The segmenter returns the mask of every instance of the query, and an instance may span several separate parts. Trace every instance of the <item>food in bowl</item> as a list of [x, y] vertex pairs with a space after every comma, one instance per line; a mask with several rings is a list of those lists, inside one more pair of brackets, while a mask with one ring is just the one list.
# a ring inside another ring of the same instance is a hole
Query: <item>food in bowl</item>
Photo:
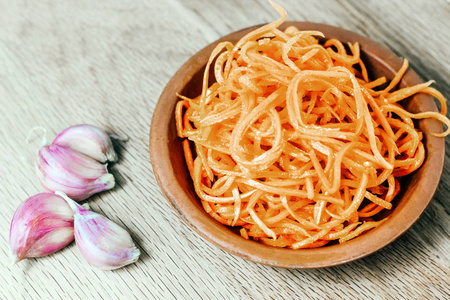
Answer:
[[[263, 26], [247, 34], [236, 43], [222, 42], [212, 52], [204, 73], [202, 90], [198, 97], [190, 98], [181, 95], [175, 111], [177, 132], [183, 143], [185, 158], [195, 189], [205, 211], [212, 217], [224, 225], [238, 227], [243, 238], [256, 240], [268, 245], [295, 249], [320, 247], [334, 241], [345, 242], [385, 222], [382, 211], [392, 209], [392, 202], [401, 189], [401, 178], [418, 169], [426, 156], [421, 132], [416, 129], [412, 119], [435, 118], [449, 126], [450, 122], [445, 116], [446, 109], [445, 100], [439, 92], [429, 86], [431, 82], [394, 90], [408, 68], [407, 60], [390, 83], [383, 77], [370, 80], [357, 43], [345, 45], [336, 39], [325, 40], [320, 31], [300, 31], [292, 26], [282, 31], [278, 29], [286, 17], [286, 11], [274, 4], [281, 16], [279, 20]], [[417, 93], [431, 94], [441, 102], [441, 114], [434, 112], [410, 113], [397, 103]], [[435, 134], [442, 137], [449, 134], [450, 126], [446, 132]], [[210, 80], [211, 72], [216, 80]]]

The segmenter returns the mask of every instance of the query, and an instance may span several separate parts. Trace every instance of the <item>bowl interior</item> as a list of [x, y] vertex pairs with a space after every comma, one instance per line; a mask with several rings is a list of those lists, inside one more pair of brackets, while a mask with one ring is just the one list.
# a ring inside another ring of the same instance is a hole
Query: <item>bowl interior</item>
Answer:
[[[178, 99], [176, 93], [191, 97], [200, 95], [203, 73], [206, 63], [212, 50], [218, 42], [225, 40], [235, 43], [245, 34], [259, 26], [255, 26], [231, 34], [209, 45], [190, 58], [177, 72], [168, 83], [160, 98], [153, 115], [150, 137], [150, 152], [153, 170], [161, 189], [173, 208], [189, 226], [204, 238], [230, 253], [255, 262], [278, 267], [293, 268], [315, 268], [333, 266], [354, 260], [375, 252], [390, 243], [406, 231], [419, 217], [431, 200], [437, 186], [443, 168], [444, 150], [444, 139], [432, 136], [430, 132], [442, 132], [442, 124], [431, 119], [417, 121], [418, 128], [424, 133], [426, 157], [421, 168], [403, 180], [401, 193], [394, 200], [392, 210], [384, 212], [384, 216], [389, 216], [389, 220], [377, 228], [343, 244], [335, 244], [319, 248], [294, 250], [276, 248], [244, 239], [232, 229], [219, 223], [205, 213], [196, 194], [185, 163], [180, 139], [176, 133], [174, 110]], [[335, 38], [345, 42], [358, 42], [361, 46], [361, 55], [372, 79], [383, 76], [391, 80], [404, 61], [384, 47], [365, 37], [340, 28], [322, 24], [299, 22], [285, 22], [280, 29], [293, 25], [302, 30], [321, 30], [327, 39]], [[410, 112], [437, 111], [436, 105], [429, 95], [420, 94], [402, 103]], [[400, 84], [401, 87], [413, 85], [423, 82], [413, 70], [409, 69]]]

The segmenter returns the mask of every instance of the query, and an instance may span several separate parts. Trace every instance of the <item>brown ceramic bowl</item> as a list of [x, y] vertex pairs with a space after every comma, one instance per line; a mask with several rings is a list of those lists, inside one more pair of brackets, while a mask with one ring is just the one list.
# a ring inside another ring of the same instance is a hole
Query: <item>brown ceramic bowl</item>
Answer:
[[[391, 217], [379, 227], [343, 244], [336, 244], [314, 249], [301, 249], [297, 250], [276, 248], [243, 238], [229, 228], [219, 223], [204, 212], [196, 194], [185, 163], [181, 143], [181, 139], [177, 137], [174, 114], [175, 106], [178, 100], [176, 92], [192, 98], [201, 92], [201, 80], [206, 63], [212, 50], [218, 42], [226, 40], [234, 43], [247, 33], [256, 28], [255, 26], [228, 35], [202, 49], [188, 60], [169, 81], [161, 96], [153, 114], [150, 135], [150, 153], [153, 170], [158, 184], [173, 208], [190, 227], [208, 241], [230, 253], [251, 261], [275, 267], [307, 269], [334, 266], [355, 260], [371, 254], [392, 242], [410, 228], [423, 212], [431, 200], [436, 189], [442, 172], [445, 151], [444, 139], [432, 136], [430, 132], [442, 132], [442, 125], [437, 121], [430, 119], [418, 121], [417, 126], [423, 131], [426, 150], [426, 158], [421, 168], [402, 181], [402, 192], [393, 200], [394, 208], [384, 214]], [[326, 38], [335, 38], [345, 42], [359, 42], [361, 46], [362, 56], [373, 79], [383, 75], [391, 79], [402, 64], [402, 60], [389, 50], [364, 36], [339, 28], [322, 24], [299, 22], [286, 22], [281, 26], [281, 30], [292, 24], [301, 30], [317, 30], [323, 32]], [[428, 95], [417, 95], [404, 104], [410, 112], [430, 111], [438, 111], [434, 102]], [[415, 72], [409, 68], [401, 83], [400, 87], [414, 85], [422, 82]]]

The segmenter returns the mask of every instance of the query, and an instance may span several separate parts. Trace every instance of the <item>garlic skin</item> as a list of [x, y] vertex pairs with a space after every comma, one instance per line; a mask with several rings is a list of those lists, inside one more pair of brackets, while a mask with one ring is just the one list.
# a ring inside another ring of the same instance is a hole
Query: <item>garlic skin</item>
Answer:
[[37, 159], [36, 169], [39, 180], [42, 186], [47, 190], [52, 192], [61, 191], [65, 193], [74, 200], [80, 201], [86, 199], [96, 193], [104, 191], [113, 188], [116, 183], [112, 174], [108, 173], [107, 164], [102, 164], [93, 159], [67, 147], [58, 145], [49, 145], [40, 148]]
[[46, 256], [59, 250], [73, 241], [74, 237], [74, 218], [72, 209], [64, 199], [56, 195], [48, 193], [41, 193], [28, 198], [17, 209], [12, 219], [10, 229], [9, 242], [12, 253], [16, 263], [26, 258]]
[[65, 146], [96, 160], [101, 163], [110, 162], [114, 162], [118, 160], [118, 157], [114, 149], [110, 138], [106, 133], [96, 126], [84, 124], [75, 125], [68, 128], [61, 132], [54, 140], [52, 144], [55, 145]]
[[140, 251], [135, 245], [129, 233], [121, 227], [103, 216], [92, 211], [88, 211], [67, 196], [60, 192], [54, 193], [63, 197], [72, 208], [74, 213], [74, 223], [75, 241], [82, 254], [90, 264], [101, 269], [108, 270], [116, 269], [127, 265], [136, 262], [140, 255]]

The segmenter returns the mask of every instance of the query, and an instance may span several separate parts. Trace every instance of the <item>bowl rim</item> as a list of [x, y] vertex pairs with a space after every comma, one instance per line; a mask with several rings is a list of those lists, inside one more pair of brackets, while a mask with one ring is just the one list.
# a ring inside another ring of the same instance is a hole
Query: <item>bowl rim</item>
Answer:
[[[186, 192], [173, 178], [176, 171], [168, 161], [170, 153], [168, 135], [173, 117], [174, 103], [171, 103], [176, 96], [192, 78], [206, 63], [212, 50], [219, 42], [229, 40], [237, 35], [241, 36], [261, 26], [256, 25], [229, 34], [204, 47], [185, 62], [172, 77], [161, 94], [153, 113], [150, 129], [149, 146], [151, 163], [156, 180], [161, 190], [171, 206], [183, 221], [192, 229], [203, 238], [227, 252], [253, 262], [275, 267], [295, 269], [309, 269], [335, 266], [353, 261], [374, 253], [392, 242], [408, 230], [420, 216], [431, 201], [438, 185], [444, 164], [445, 148], [445, 142], [443, 138], [436, 138], [424, 132], [428, 140], [427, 145], [433, 145], [434, 151], [428, 150], [426, 160], [421, 168], [431, 165], [441, 167], [430, 169], [434, 176], [426, 176], [413, 187], [421, 193], [420, 199], [415, 198], [409, 199], [395, 219], [395, 224], [391, 218], [378, 227], [354, 239], [341, 244], [312, 249], [303, 249], [295, 250], [268, 246], [257, 242], [246, 240], [239, 236], [230, 233], [230, 229], [216, 221], [193, 204]], [[400, 67], [403, 60], [384, 46], [364, 36], [342, 28], [320, 23], [290, 21], [282, 23], [280, 30], [290, 26], [295, 26], [301, 30], [313, 30], [322, 31], [326, 38], [334, 38], [348, 42], [359, 42], [362, 48], [370, 48], [371, 58], [386, 64], [390, 67], [395, 66], [397, 71]], [[410, 85], [424, 82], [410, 67], [402, 80]], [[417, 95], [419, 105], [430, 111], [438, 111], [434, 101], [421, 101], [429, 95]], [[442, 125], [435, 120], [428, 119], [422, 121], [431, 132], [442, 132]], [[178, 81], [179, 76], [183, 78], [182, 82]], [[386, 228], [382, 231], [377, 229]]]

